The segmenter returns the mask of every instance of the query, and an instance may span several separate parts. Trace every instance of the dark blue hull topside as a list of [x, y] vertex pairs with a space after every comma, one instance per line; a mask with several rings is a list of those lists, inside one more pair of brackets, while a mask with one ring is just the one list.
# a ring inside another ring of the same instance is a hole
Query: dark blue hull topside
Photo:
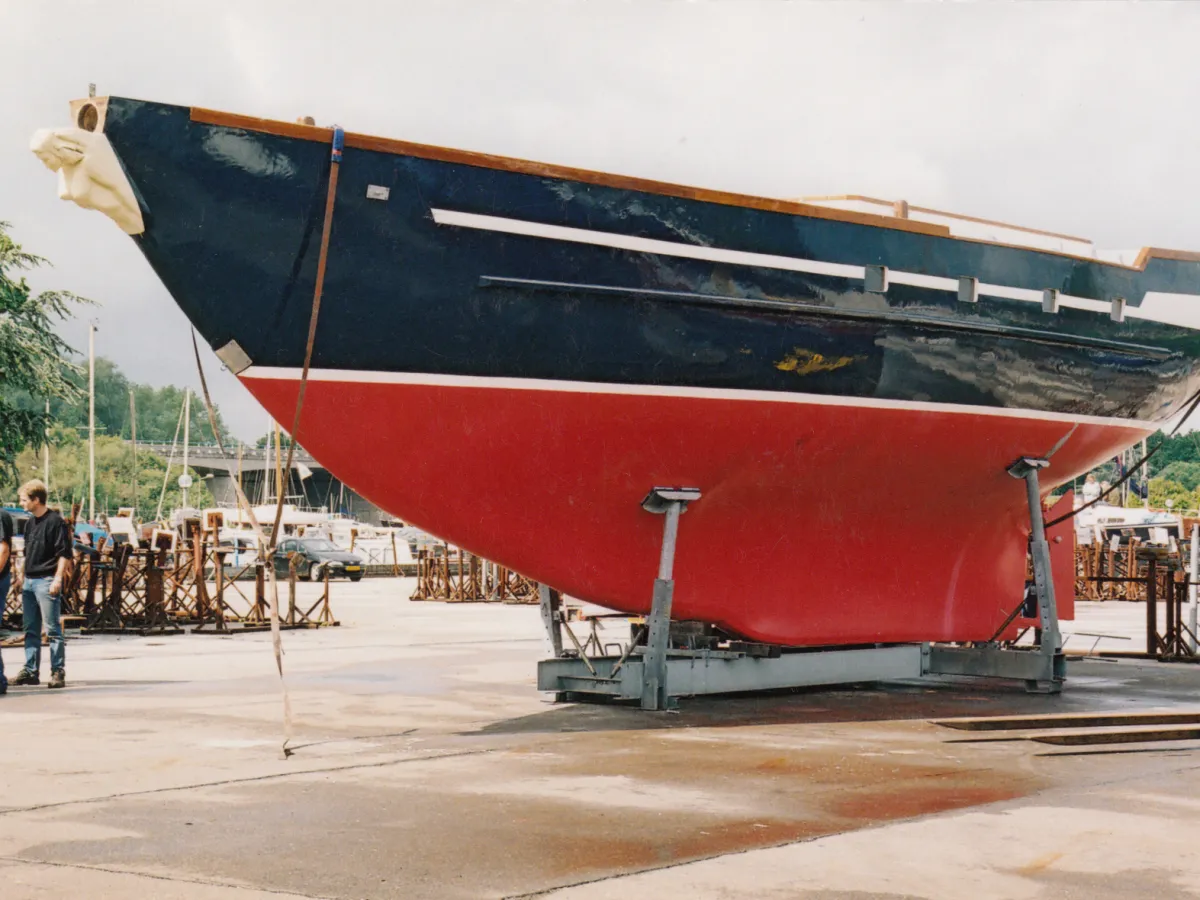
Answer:
[[[1169, 417], [1199, 386], [1200, 331], [1136, 316], [1146, 291], [1200, 293], [1200, 262], [1152, 257], [1142, 270], [916, 231], [572, 180], [471, 163], [350, 145], [340, 169], [314, 369], [728, 388], [968, 405], [1154, 421]], [[146, 222], [139, 246], [186, 314], [215, 349], [235, 340], [255, 367], [299, 367], [303, 360], [330, 164], [326, 142], [197, 120], [190, 109], [110, 97], [103, 127], [137, 195]], [[985, 295], [966, 303], [952, 290], [897, 283], [869, 292], [863, 278], [687, 256], [688, 248], [820, 262], [832, 272], [844, 266], [881, 266], [891, 271], [1039, 291], [1051, 289], [1104, 304], [1123, 297], [1131, 314], [1117, 322], [1109, 313]], [[667, 242], [682, 251], [662, 253], [604, 245], [624, 237]], [[546, 227], [572, 229], [566, 239], [510, 231]], [[437, 220], [438, 213], [474, 219], [469, 227]]]

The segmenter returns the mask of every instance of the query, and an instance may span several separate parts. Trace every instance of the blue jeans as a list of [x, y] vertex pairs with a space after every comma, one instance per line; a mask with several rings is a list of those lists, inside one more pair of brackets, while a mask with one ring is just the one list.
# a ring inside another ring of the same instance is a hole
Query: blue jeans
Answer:
[[[11, 585], [11, 570], [0, 578], [0, 617], [3, 616], [7, 601]], [[0, 693], [6, 692], [7, 688], [7, 681], [4, 671], [2, 655], [0, 655]]]
[[44, 624], [49, 637], [51, 670], [65, 669], [65, 648], [61, 623], [61, 596], [50, 592], [53, 577], [25, 578], [23, 589], [23, 620], [25, 632], [24, 646], [25, 650], [25, 667], [30, 673], [38, 674], [40, 669], [41, 649], [41, 632]]

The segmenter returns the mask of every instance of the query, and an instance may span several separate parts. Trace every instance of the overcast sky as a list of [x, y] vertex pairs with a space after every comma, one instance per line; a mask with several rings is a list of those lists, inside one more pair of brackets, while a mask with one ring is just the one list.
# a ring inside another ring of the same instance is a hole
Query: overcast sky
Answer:
[[[284, 119], [305, 115], [355, 131], [768, 196], [861, 193], [1094, 238], [1099, 246], [1200, 249], [1200, 64], [1200, 3], [841, 3], [504, 0], [337, 2], [0, 0], [0, 214], [26, 249], [50, 258], [56, 268], [33, 279], [36, 286], [66, 288], [97, 300], [98, 348], [138, 382], [198, 385], [185, 320], [128, 237], [105, 217], [57, 200], [55, 178], [27, 149], [34, 129], [69, 124], [67, 104], [96, 82], [98, 92]], [[248, 440], [264, 432], [269, 421], [254, 400], [205, 353], [215, 397], [235, 433]], [[79, 322], [63, 330], [77, 347], [86, 349], [85, 327]]]

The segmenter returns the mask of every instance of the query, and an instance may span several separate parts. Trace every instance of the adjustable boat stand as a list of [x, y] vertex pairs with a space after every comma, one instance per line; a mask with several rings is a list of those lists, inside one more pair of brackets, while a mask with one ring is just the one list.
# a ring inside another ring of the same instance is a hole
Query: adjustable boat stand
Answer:
[[643, 510], [657, 514], [665, 514], [663, 540], [661, 549], [658, 575], [654, 583], [646, 649], [643, 658], [643, 688], [641, 698], [641, 708], [651, 710], [664, 710], [674, 704], [667, 690], [667, 657], [674, 584], [672, 574], [679, 519], [689, 503], [700, 498], [700, 489], [690, 488], [671, 489], [655, 488], [642, 501]]
[[[668, 690], [667, 664], [674, 583], [672, 575], [679, 520], [688, 503], [700, 499], [700, 490], [693, 488], [653, 488], [640, 504], [648, 512], [665, 515], [658, 575], [654, 583], [646, 644], [640, 647], [634, 639], [621, 656], [589, 659], [570, 628], [565, 625], [559, 592], [540, 584], [541, 616], [549, 634], [555, 658], [538, 663], [539, 690], [554, 690], [560, 700], [581, 699], [607, 696], [626, 700], [639, 699], [642, 709], [665, 710], [675, 705], [674, 696]], [[574, 646], [573, 651], [563, 649], [564, 631]]]
[[[1039, 693], [1059, 693], [1065, 677], [1065, 659], [1062, 649], [1048, 543], [1046, 539], [1037, 472], [1050, 464], [1045, 458], [1021, 457], [1008, 468], [1008, 475], [1025, 481], [1031, 528], [1030, 546], [1039, 623], [1034, 646], [1028, 649], [1004, 649], [995, 642], [1000, 632], [984, 646], [967, 648], [934, 644], [929, 646], [925, 671], [931, 674], [944, 674], [1021, 679], [1025, 681], [1027, 690]], [[1001, 629], [1001, 633], [1015, 619], [1018, 608]]]
[[[674, 705], [675, 697], [861, 682], [913, 680], [930, 675], [960, 675], [1023, 680], [1029, 691], [1054, 694], [1061, 690], [1065, 672], [1050, 563], [1041, 506], [1038, 471], [1049, 464], [1043, 459], [1024, 457], [1009, 466], [1008, 475], [1025, 481], [1031, 526], [1031, 547], [1039, 624], [1033, 648], [1007, 648], [999, 642], [1000, 636], [1025, 608], [1018, 607], [990, 641], [969, 647], [927, 643], [898, 644], [869, 647], [788, 648], [731, 641], [726, 649], [671, 649], [670, 636], [674, 557], [680, 514], [701, 495], [696, 488], [654, 488], [641, 503], [646, 512], [665, 515], [659, 570], [655, 581], [645, 646], [633, 638], [621, 656], [589, 656], [564, 620], [559, 592], [540, 586], [542, 616], [552, 641], [555, 657], [538, 663], [538, 690], [555, 692], [558, 700], [616, 699], [639, 702], [644, 710], [665, 710]], [[573, 649], [564, 648], [563, 632], [570, 638]]]

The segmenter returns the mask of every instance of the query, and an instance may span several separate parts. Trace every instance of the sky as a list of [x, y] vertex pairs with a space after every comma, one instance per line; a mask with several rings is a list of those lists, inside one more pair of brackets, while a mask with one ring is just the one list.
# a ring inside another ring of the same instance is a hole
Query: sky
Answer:
[[[137, 382], [199, 386], [186, 321], [127, 235], [103, 215], [57, 200], [55, 178], [28, 150], [35, 129], [69, 125], [68, 100], [97, 92], [290, 120], [302, 115], [364, 133], [772, 197], [859, 193], [1091, 238], [1104, 248], [1163, 247], [1200, 250], [1200, 65], [1200, 3], [1139, 3], [685, 2], [681, 0], [411, 0], [321, 2], [134, 0], [0, 0], [0, 216], [20, 244], [55, 264], [30, 279], [34, 287], [72, 290], [99, 303], [61, 331], [77, 348], [86, 349], [86, 320], [97, 322], [97, 349]], [[268, 416], [202, 344], [212, 393], [235, 434], [249, 441], [268, 430]]]

